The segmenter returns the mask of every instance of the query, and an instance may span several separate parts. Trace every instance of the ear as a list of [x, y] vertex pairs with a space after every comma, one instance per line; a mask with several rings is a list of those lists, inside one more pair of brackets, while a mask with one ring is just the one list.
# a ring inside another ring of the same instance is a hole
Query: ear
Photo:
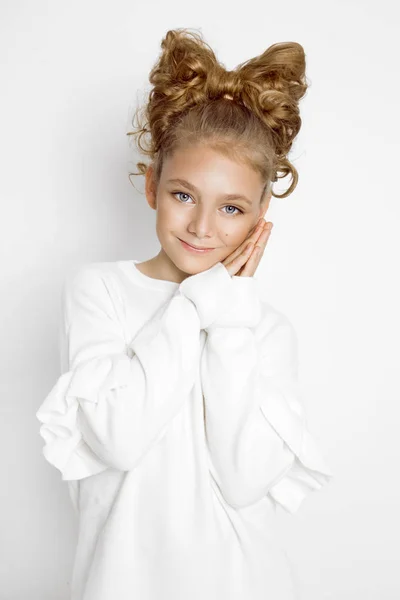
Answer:
[[154, 180], [154, 168], [150, 165], [147, 169], [145, 175], [145, 192], [147, 201], [149, 205], [152, 209], [156, 210], [157, 205], [156, 200], [156, 188]]

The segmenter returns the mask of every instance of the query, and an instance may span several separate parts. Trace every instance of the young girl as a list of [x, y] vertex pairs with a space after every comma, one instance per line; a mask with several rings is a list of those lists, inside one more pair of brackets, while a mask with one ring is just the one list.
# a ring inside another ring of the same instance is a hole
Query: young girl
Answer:
[[[182, 29], [168, 31], [162, 42], [162, 52], [149, 77], [153, 86], [145, 110], [145, 122], [136, 129], [139, 148], [153, 159], [150, 166], [138, 162], [139, 172], [146, 175], [146, 199], [157, 216], [156, 232], [162, 249], [155, 257], [141, 263], [134, 259], [86, 264], [73, 271], [65, 280], [61, 334], [62, 374], [38, 411], [45, 459], [61, 471], [79, 515], [79, 534], [72, 581], [72, 600], [293, 600], [296, 596], [288, 560], [276, 534], [274, 519], [277, 505], [294, 514], [307, 494], [322, 487], [332, 475], [307, 427], [297, 384], [297, 336], [289, 319], [259, 296], [254, 276], [273, 226], [264, 219], [272, 194], [271, 182], [290, 173], [292, 182], [284, 197], [296, 187], [297, 173], [287, 156], [301, 123], [297, 103], [306, 91], [304, 50], [298, 43], [276, 44], [231, 72], [224, 69], [198, 33]], [[140, 141], [147, 132], [150, 136], [147, 148]]]

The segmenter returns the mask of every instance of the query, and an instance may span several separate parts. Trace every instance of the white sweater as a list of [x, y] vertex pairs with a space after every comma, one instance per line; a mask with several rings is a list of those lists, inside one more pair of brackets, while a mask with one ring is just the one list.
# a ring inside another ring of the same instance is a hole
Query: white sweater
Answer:
[[60, 344], [62, 374], [36, 413], [44, 443], [43, 454], [68, 483], [73, 504], [79, 515], [79, 532], [71, 588], [71, 600], [293, 600], [296, 596], [288, 559], [275, 531], [275, 510], [278, 505], [294, 514], [307, 494], [329, 482], [332, 474], [306, 424], [297, 377], [298, 358], [296, 334], [289, 319], [260, 297], [255, 277], [231, 276], [221, 262], [179, 283], [151, 278], [138, 270], [135, 259], [87, 264], [75, 270], [65, 279]]

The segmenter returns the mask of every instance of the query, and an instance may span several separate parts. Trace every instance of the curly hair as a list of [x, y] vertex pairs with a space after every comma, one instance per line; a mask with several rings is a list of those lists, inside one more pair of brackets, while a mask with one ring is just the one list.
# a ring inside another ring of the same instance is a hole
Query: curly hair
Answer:
[[[182, 145], [203, 143], [234, 160], [243, 161], [259, 173], [264, 184], [262, 200], [267, 189], [275, 197], [285, 197], [292, 193], [298, 182], [298, 172], [287, 156], [301, 125], [298, 103], [305, 94], [308, 86], [305, 75], [305, 54], [302, 46], [295, 42], [275, 43], [260, 55], [240, 64], [232, 71], [227, 71], [198, 31], [181, 28], [168, 31], [161, 43], [162, 52], [149, 74], [149, 80], [152, 86], [145, 104], [137, 109], [132, 120], [134, 130], [126, 133], [135, 137], [139, 151], [151, 158], [156, 185], [160, 177], [164, 160]], [[272, 182], [291, 174], [291, 186], [280, 196], [272, 191]], [[149, 167], [144, 162], [137, 162], [138, 172], [129, 175], [144, 175]]]

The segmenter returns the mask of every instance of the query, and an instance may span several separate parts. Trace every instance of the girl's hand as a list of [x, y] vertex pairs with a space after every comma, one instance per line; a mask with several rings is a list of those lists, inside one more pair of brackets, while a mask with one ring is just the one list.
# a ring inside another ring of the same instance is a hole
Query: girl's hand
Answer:
[[231, 276], [236, 275], [246, 277], [253, 276], [262, 257], [273, 226], [272, 222], [266, 222], [264, 218], [260, 218], [256, 226], [252, 229], [247, 237], [238, 248], [221, 262], [227, 269]]

